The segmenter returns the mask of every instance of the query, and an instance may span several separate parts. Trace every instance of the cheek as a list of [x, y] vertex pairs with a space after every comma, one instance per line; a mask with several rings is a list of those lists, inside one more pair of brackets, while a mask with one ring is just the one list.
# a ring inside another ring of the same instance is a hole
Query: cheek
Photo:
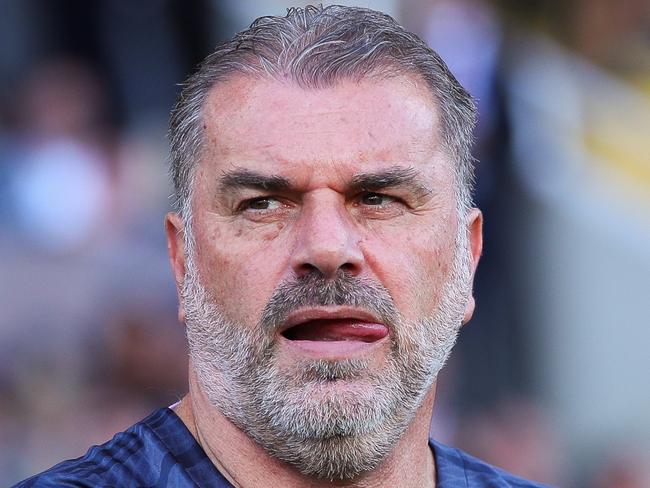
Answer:
[[365, 243], [365, 255], [371, 269], [391, 294], [398, 308], [408, 320], [431, 314], [437, 307], [442, 287], [450, 274], [453, 255], [454, 240], [441, 233], [411, 229], [408, 233], [404, 232], [397, 238], [368, 239]]
[[249, 324], [256, 323], [263, 309], [281, 278], [282, 263], [287, 259], [278, 254], [277, 250], [285, 247], [275, 245], [280, 229], [276, 227], [266, 229], [253, 239], [244, 228], [227, 228], [217, 225], [213, 225], [200, 235], [196, 235], [197, 259], [204, 286], [208, 289], [225, 313], [234, 320]]

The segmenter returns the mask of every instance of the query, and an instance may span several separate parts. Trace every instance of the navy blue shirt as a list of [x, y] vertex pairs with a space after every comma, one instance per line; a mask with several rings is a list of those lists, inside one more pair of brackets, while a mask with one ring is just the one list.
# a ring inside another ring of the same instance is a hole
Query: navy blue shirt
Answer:
[[[83, 457], [63, 462], [42, 473], [17, 484], [19, 488], [40, 487], [199, 487], [232, 488], [231, 484], [227, 481], [212, 463], [181, 420], [171, 409], [162, 408], [124, 432], [116, 434], [113, 439], [102, 445], [92, 447]], [[468, 455], [458, 449], [446, 446], [430, 440], [436, 463], [437, 488], [473, 487], [490, 488], [512, 487], [531, 488], [543, 486], [516, 477]]]

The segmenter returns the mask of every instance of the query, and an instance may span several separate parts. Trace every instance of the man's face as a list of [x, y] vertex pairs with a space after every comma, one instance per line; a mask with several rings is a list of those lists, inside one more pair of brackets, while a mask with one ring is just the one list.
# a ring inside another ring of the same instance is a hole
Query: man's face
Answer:
[[194, 252], [189, 263], [183, 261], [181, 252], [174, 263], [186, 318], [193, 367], [211, 402], [236, 424], [275, 455], [318, 477], [345, 478], [374, 467], [403, 433], [448, 354], [462, 320], [471, 316], [471, 278], [480, 247], [480, 217], [472, 213], [468, 243], [467, 222], [458, 216], [452, 166], [441, 146], [438, 114], [428, 91], [408, 78], [342, 83], [327, 89], [302, 89], [292, 84], [239, 78], [216, 86], [204, 109], [204, 152], [196, 169], [192, 203]]

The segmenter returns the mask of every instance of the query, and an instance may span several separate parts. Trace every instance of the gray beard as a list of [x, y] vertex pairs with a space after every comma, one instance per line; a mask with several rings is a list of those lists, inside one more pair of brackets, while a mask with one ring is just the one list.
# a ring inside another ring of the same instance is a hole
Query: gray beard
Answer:
[[[269, 301], [256, 328], [230, 320], [201, 284], [195, 264], [189, 255], [182, 295], [186, 316], [187, 335], [192, 364], [202, 389], [213, 406], [274, 457], [288, 463], [304, 475], [320, 479], [349, 480], [376, 468], [401, 438], [449, 355], [456, 340], [470, 290], [469, 256], [464, 240], [458, 243], [451, 275], [442, 291], [438, 307], [433, 315], [412, 323], [404, 323], [387, 290], [381, 285], [343, 273], [330, 281], [315, 273], [279, 285]], [[281, 369], [275, 363], [275, 340], [277, 329], [289, 312], [304, 306], [323, 306], [350, 305], [375, 313], [390, 328], [390, 351], [382, 368], [373, 370], [364, 358], [335, 361], [306, 359]]]

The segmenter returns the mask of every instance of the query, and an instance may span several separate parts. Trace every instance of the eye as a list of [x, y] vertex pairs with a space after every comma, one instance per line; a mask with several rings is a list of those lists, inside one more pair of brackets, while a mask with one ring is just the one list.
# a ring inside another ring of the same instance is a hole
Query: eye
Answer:
[[373, 206], [377, 206], [386, 205], [395, 202], [396, 200], [395, 198], [388, 195], [377, 193], [370, 192], [362, 194], [360, 198], [360, 202], [364, 205]]
[[275, 210], [282, 207], [282, 203], [278, 199], [271, 197], [259, 197], [243, 201], [239, 206], [239, 210], [242, 211], [250, 210], [251, 211], [268, 211]]

